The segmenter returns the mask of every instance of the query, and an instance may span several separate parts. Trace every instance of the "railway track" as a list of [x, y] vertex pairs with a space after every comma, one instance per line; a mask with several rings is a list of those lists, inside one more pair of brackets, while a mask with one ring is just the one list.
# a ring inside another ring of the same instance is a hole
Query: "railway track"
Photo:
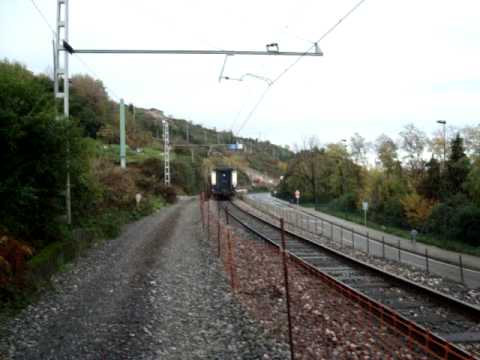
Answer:
[[[436, 340], [447, 346], [454, 344], [452, 354], [440, 358], [451, 359], [471, 359], [480, 358], [480, 309], [471, 305], [389, 273], [305, 238], [284, 230], [287, 247], [290, 257], [308, 269], [324, 277], [328, 281], [334, 281], [363, 298], [370, 304], [384, 308], [408, 323], [413, 323], [416, 328], [415, 332], [424, 332], [428, 338], [432, 333]], [[262, 239], [276, 246], [281, 247], [281, 234], [280, 223], [275, 225], [252, 214], [236, 204], [230, 202], [222, 205], [228, 209], [229, 218], [233, 218], [235, 222]], [[436, 344], [432, 349], [442, 356], [445, 352]]]

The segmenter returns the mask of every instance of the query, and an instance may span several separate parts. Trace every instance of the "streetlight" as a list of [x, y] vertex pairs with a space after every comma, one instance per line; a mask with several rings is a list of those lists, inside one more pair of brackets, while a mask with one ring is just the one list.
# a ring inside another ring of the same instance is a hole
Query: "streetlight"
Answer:
[[446, 154], [446, 120], [437, 120], [437, 124], [438, 123], [442, 125], [443, 125], [443, 162], [445, 168]]

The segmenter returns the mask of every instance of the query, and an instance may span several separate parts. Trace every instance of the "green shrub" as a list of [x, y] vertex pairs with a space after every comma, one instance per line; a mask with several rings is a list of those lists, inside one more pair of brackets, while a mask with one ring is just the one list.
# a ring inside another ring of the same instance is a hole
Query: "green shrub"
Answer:
[[459, 208], [455, 213], [452, 220], [452, 227], [449, 232], [452, 239], [457, 239], [470, 245], [475, 246], [480, 246], [480, 208], [471, 203], [467, 205]]

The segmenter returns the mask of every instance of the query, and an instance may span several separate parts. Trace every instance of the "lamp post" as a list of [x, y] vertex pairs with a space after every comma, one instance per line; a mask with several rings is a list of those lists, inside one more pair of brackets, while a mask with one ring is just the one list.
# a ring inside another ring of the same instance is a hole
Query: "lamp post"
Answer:
[[443, 165], [445, 168], [446, 154], [446, 120], [437, 120], [437, 124], [438, 123], [442, 125], [443, 125]]

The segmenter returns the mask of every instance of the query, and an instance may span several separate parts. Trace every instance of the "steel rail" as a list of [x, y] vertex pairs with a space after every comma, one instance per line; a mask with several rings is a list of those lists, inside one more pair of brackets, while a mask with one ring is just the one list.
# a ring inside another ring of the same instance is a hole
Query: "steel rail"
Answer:
[[[355, 289], [337, 280], [332, 276], [316, 268], [291, 252], [287, 250], [289, 257], [298, 264], [313, 274], [321, 278], [326, 283], [340, 292], [349, 298], [359, 303], [370, 313], [377, 318], [382, 321], [389, 324], [398, 330], [401, 334], [410, 338], [418, 345], [426, 349], [440, 359], [463, 360], [473, 360], [477, 358], [423, 327], [408, 319], [396, 311], [369, 297]], [[281, 246], [271, 239], [229, 212], [227, 216], [230, 216], [237, 222], [251, 232], [268, 243], [278, 248]], [[289, 231], [285, 231], [285, 233], [300, 240], [320, 247], [333, 254], [338, 255], [336, 251], [322, 246]], [[231, 203], [235, 208], [269, 226], [279, 230], [276, 226], [242, 209], [235, 204]], [[352, 258], [345, 256], [346, 259], [356, 262], [360, 265], [370, 267], [369, 265]], [[393, 275], [384, 272], [372, 266], [372, 270], [381, 272], [384, 275]], [[396, 276], [392, 276], [396, 280], [405, 280]], [[479, 309], [473, 308], [476, 310], [480, 313]]]
[[[319, 215], [311, 213], [307, 211], [302, 208], [297, 208], [289, 204], [284, 204], [277, 199], [273, 199], [278, 205], [285, 206], [293, 211], [297, 211], [314, 219], [318, 219], [336, 228], [343, 229], [348, 232], [363, 238], [369, 236], [369, 240], [377, 243], [378, 244], [382, 244], [382, 240], [376, 238], [371, 235], [367, 235], [369, 232], [363, 233], [354, 229], [346, 226], [325, 218]], [[407, 248], [403, 248], [391, 243], [385, 242], [384, 245], [389, 248], [399, 250], [403, 252], [415, 256], [422, 257], [425, 255], [423, 254]], [[428, 259], [448, 265], [453, 266], [458, 268], [459, 264], [451, 260], [432, 255], [430, 254]], [[463, 269], [471, 271], [478, 272], [480, 268], [475, 268], [467, 265], [463, 265]], [[349, 220], [338, 218], [341, 220], [347, 221]], [[371, 229], [375, 231], [380, 231], [375, 229]]]
[[[384, 277], [386, 277], [396, 282], [401, 285], [407, 286], [414, 289], [419, 292], [433, 297], [443, 304], [447, 303], [448, 305], [462, 310], [462, 313], [476, 321], [480, 321], [480, 308], [468, 303], [425, 286], [414, 282], [410, 280], [388, 272], [386, 272], [375, 266], [357, 259], [341, 252], [326, 246], [312, 241], [311, 240], [291, 231], [285, 230], [287, 234], [311, 245], [318, 247], [327, 252], [339, 258], [347, 260], [369, 270], [370, 270]], [[277, 226], [244, 210], [234, 203], [232, 201], [231, 204], [241, 211], [251, 216], [255, 217], [255, 219], [269, 226], [279, 229]]]

